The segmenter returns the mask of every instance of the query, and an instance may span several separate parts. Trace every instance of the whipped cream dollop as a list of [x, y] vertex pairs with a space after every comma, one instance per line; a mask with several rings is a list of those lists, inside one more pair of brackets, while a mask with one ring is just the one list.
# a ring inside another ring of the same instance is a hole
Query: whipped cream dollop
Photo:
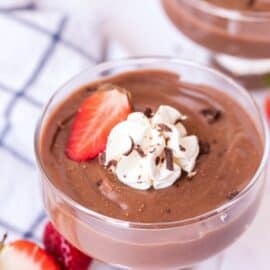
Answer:
[[129, 115], [126, 121], [121, 122], [112, 129], [109, 135], [106, 147], [105, 156], [105, 165], [113, 171], [121, 182], [135, 189], [146, 190], [152, 187], [156, 189], [161, 189], [172, 185], [181, 175], [182, 170], [186, 172], [191, 176], [195, 174], [194, 169], [199, 150], [198, 138], [194, 135], [187, 136], [187, 131], [183, 124], [184, 121], [187, 117], [171, 106], [161, 105], [154, 115], [149, 108], [144, 113], [140, 112], [134, 112]]

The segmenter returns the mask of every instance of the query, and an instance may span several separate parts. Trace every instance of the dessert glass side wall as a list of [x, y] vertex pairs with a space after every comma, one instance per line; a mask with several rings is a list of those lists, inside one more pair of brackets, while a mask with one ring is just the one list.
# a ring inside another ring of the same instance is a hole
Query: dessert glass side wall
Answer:
[[[56, 227], [71, 243], [84, 252], [105, 263], [125, 269], [182, 269], [193, 266], [223, 250], [231, 244], [248, 228], [255, 216], [259, 205], [265, 178], [265, 167], [269, 144], [267, 134], [267, 129], [255, 104], [247, 92], [225, 76], [209, 69], [181, 60], [161, 58], [146, 58], [148, 59], [126, 60], [103, 64], [85, 71], [70, 81], [59, 90], [50, 101], [45, 110], [36, 132], [35, 143], [37, 160], [39, 165], [45, 206], [52, 221]], [[236, 100], [244, 108], [256, 125], [264, 145], [264, 152], [262, 161], [256, 173], [248, 185], [239, 195], [220, 207], [197, 217], [179, 221], [156, 223], [146, 223], [130, 222], [107, 217], [84, 207], [74, 201], [55, 187], [46, 174], [40, 161], [40, 136], [48, 118], [58, 104], [76, 89], [89, 82], [106, 77], [106, 74], [114, 75], [122, 72], [142, 69], [164, 69], [180, 74], [183, 81], [212, 86], [218, 91], [225, 92]]]
[[[196, 43], [211, 51], [214, 58], [218, 63], [240, 75], [265, 73], [270, 70], [270, 63], [265, 61], [270, 59], [270, 11], [260, 12], [241, 10], [232, 10], [219, 7], [202, 0], [199, 1], [195, 0], [185, 1], [187, 0], [162, 0], [163, 6], [168, 16], [179, 30], [187, 37]], [[253, 65], [248, 69], [246, 65]], [[238, 68], [234, 69], [237, 62]], [[242, 69], [240, 68], [245, 65]]]

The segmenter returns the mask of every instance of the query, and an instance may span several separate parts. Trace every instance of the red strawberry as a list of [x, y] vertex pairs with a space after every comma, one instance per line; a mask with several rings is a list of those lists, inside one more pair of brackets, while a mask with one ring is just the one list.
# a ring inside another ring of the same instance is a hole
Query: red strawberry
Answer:
[[56, 263], [44, 250], [34, 243], [27, 241], [23, 240], [19, 240], [6, 245], [4, 245], [2, 241], [0, 244], [0, 269], [7, 270], [60, 270], [59, 266]]
[[51, 223], [48, 223], [45, 228], [43, 237], [43, 241], [46, 251], [50, 254], [57, 260], [60, 265], [62, 270], [87, 270], [92, 260], [92, 259], [84, 254], [74, 247], [58, 233]]
[[67, 146], [67, 153], [70, 158], [77, 161], [81, 161], [93, 158], [105, 149], [108, 136], [113, 127], [120, 122], [125, 120], [131, 111], [131, 106], [129, 102], [128, 92], [118, 87], [111, 86], [110, 90], [97, 91], [85, 100], [80, 107], [75, 120]]
[[269, 122], [270, 120], [270, 96], [268, 96], [266, 100], [265, 107], [266, 111], [266, 115], [267, 115]]

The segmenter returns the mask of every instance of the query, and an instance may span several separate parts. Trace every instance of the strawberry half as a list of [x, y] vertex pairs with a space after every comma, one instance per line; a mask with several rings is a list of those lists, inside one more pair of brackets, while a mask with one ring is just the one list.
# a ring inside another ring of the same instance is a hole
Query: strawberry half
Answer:
[[265, 106], [266, 114], [269, 122], [270, 120], [270, 96], [268, 96], [265, 103]]
[[6, 245], [3, 244], [3, 241], [0, 245], [0, 269], [7, 270], [60, 270], [59, 266], [56, 263], [46, 252], [37, 245], [29, 241], [19, 240]]
[[96, 157], [101, 152], [105, 150], [108, 136], [113, 127], [120, 122], [124, 121], [131, 112], [131, 105], [130, 105], [128, 92], [115, 86], [111, 86], [110, 90], [103, 90], [97, 91], [85, 100], [80, 107], [76, 116], [66, 150], [67, 154], [72, 160], [79, 161], [84, 161]]
[[51, 223], [48, 223], [45, 228], [43, 236], [43, 241], [46, 251], [54, 257], [60, 265], [62, 270], [87, 270], [92, 260], [92, 259], [74, 247], [60, 234], [58, 232]]

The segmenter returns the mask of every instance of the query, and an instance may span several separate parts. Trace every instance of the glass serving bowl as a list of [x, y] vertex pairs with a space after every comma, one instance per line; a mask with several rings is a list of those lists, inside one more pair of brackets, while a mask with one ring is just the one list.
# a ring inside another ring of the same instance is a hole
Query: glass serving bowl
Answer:
[[[161, 269], [184, 269], [191, 267], [216, 254], [223, 250], [235, 241], [250, 225], [256, 214], [262, 194], [269, 143], [266, 124], [251, 96], [241, 87], [229, 78], [214, 70], [187, 61], [171, 58], [156, 57], [152, 58], [130, 59], [110, 62], [91, 67], [76, 76], [59, 89], [49, 101], [45, 108], [35, 133], [35, 145], [36, 157], [41, 177], [44, 203], [50, 218], [58, 230], [75, 246], [85, 253], [90, 255], [98, 260], [122, 269], [156, 270]], [[260, 166], [246, 188], [233, 199], [218, 208], [193, 218], [173, 222], [145, 223], [131, 222], [115, 219], [96, 212], [81, 205], [65, 194], [54, 185], [43, 166], [40, 156], [40, 139], [44, 128], [50, 116], [61, 102], [75, 90], [85, 84], [110, 75], [115, 75], [123, 72], [144, 69], [165, 69], [181, 75], [181, 80], [192, 83], [209, 85], [216, 91], [225, 92], [229, 95], [244, 108], [256, 125], [264, 145], [264, 151]]]
[[168, 16], [178, 29], [187, 37], [191, 40], [209, 50], [215, 63], [236, 77], [241, 77], [259, 75], [270, 73], [270, 11], [263, 12], [231, 10], [219, 7], [203, 0], [162, 0], [163, 6]]

